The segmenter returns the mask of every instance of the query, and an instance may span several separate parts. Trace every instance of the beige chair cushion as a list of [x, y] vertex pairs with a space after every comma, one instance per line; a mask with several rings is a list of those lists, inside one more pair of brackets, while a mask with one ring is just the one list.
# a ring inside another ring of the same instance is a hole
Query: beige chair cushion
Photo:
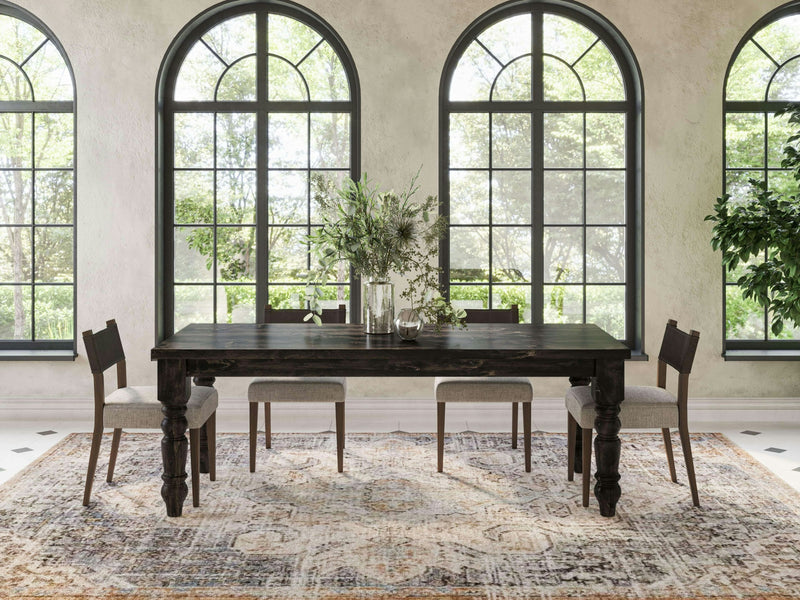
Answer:
[[266, 378], [255, 378], [248, 387], [248, 401], [253, 402], [344, 402], [346, 393], [346, 378], [342, 377], [268, 377]]
[[437, 402], [531, 402], [533, 397], [533, 389], [529, 380], [524, 377], [436, 377], [434, 384], [435, 398]]
[[[136, 386], [117, 389], [106, 398], [103, 414], [103, 423], [106, 428], [127, 428], [160, 429], [164, 416], [161, 409], [162, 405], [157, 396], [157, 388], [153, 386]], [[218, 394], [216, 388], [204, 386], [192, 386], [191, 396], [187, 403], [186, 417], [189, 429], [196, 429], [202, 426], [217, 408], [218, 404]]]
[[[625, 386], [625, 398], [621, 405], [619, 417], [623, 428], [663, 428], [678, 427], [679, 419], [677, 400], [671, 393], [659, 387], [643, 386]], [[590, 386], [577, 386], [569, 389], [566, 394], [565, 403], [568, 410], [581, 428], [593, 428], [596, 414]]]

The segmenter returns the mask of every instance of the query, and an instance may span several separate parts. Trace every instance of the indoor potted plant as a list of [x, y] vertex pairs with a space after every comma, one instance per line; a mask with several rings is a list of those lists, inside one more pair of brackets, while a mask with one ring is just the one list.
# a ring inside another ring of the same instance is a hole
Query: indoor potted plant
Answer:
[[380, 192], [365, 174], [360, 181], [346, 179], [338, 189], [329, 178], [314, 176], [314, 197], [319, 207], [321, 226], [307, 237], [317, 266], [309, 274], [309, 290], [308, 299], [312, 318], [319, 324], [321, 289], [341, 261], [349, 263], [364, 283], [362, 300], [365, 333], [392, 333], [394, 317], [394, 297], [390, 274], [408, 275], [407, 288], [400, 294], [419, 315], [423, 314], [438, 327], [444, 324], [461, 324], [464, 310], [455, 309], [443, 299], [439, 285], [439, 268], [431, 263], [431, 257], [436, 255], [439, 240], [446, 232], [446, 219], [438, 213], [438, 202], [436, 196], [429, 196], [418, 204], [411, 199], [418, 190], [417, 175], [413, 177], [407, 189], [398, 194], [391, 192]]

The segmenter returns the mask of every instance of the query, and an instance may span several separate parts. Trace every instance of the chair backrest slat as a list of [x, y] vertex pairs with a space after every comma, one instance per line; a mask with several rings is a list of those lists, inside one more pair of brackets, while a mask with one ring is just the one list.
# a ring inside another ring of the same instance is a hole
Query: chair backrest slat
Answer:
[[[301, 323], [305, 322], [313, 324], [313, 320], [304, 321], [310, 311], [305, 309], [273, 309], [271, 305], [266, 305], [264, 313], [264, 323]], [[322, 313], [320, 317], [323, 323], [346, 323], [346, 305], [340, 304], [338, 308], [334, 309], [323, 309]]]
[[466, 323], [519, 323], [519, 312], [518, 305], [514, 304], [508, 309], [465, 309], [466, 313], [465, 319]]
[[82, 335], [86, 349], [87, 355], [92, 373], [101, 373], [110, 367], [120, 362], [125, 360], [125, 357], [116, 321], [114, 319], [107, 321], [107, 328], [94, 333], [90, 330], [84, 331]]
[[667, 323], [658, 359], [673, 367], [681, 374], [687, 374], [691, 373], [692, 366], [696, 351], [700, 333], [692, 329], [689, 334], [677, 328], [677, 321], [670, 319]]

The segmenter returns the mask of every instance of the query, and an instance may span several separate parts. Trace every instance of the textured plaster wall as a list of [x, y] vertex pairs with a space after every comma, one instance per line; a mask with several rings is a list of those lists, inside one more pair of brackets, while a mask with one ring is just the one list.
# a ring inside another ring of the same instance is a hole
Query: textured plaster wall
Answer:
[[[626, 370], [628, 383], [651, 383], [655, 373], [654, 361], [666, 317], [703, 332], [690, 394], [708, 397], [779, 397], [800, 395], [800, 367], [795, 363], [725, 363], [721, 357], [721, 258], [709, 249], [709, 226], [703, 222], [721, 188], [721, 91], [726, 65], [739, 39], [759, 17], [782, 2], [775, 0], [584, 0], [611, 21], [629, 42], [641, 66], [645, 95], [645, 351], [651, 355], [650, 363], [629, 363]], [[124, 335], [131, 382], [155, 382], [155, 365], [148, 360], [154, 340], [155, 138], [155, 83], [161, 60], [174, 37], [187, 22], [214, 2], [197, 0], [17, 0], [51, 27], [69, 55], [77, 84], [78, 150], [77, 236], [78, 331], [101, 328], [106, 318], [115, 317]], [[389, 187], [401, 187], [421, 164], [422, 193], [437, 193], [438, 85], [445, 58], [458, 36], [474, 19], [497, 3], [487, 0], [305, 0], [305, 4], [337, 29], [353, 55], [360, 77], [362, 96], [362, 169]], [[74, 362], [0, 362], [1, 397], [90, 397], [91, 380], [81, 341], [79, 358]], [[352, 395], [425, 397], [431, 393], [431, 380], [389, 380], [352, 380]], [[536, 394], [551, 397], [562, 395], [565, 380], [536, 380]], [[244, 396], [246, 380], [223, 380], [218, 383], [224, 397]]]

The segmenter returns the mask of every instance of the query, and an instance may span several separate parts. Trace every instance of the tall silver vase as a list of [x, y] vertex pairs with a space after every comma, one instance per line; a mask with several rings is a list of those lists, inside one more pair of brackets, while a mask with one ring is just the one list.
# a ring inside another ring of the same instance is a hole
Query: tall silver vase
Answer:
[[393, 333], [394, 309], [394, 284], [386, 281], [369, 281], [363, 285], [363, 321], [365, 334], [389, 334]]

